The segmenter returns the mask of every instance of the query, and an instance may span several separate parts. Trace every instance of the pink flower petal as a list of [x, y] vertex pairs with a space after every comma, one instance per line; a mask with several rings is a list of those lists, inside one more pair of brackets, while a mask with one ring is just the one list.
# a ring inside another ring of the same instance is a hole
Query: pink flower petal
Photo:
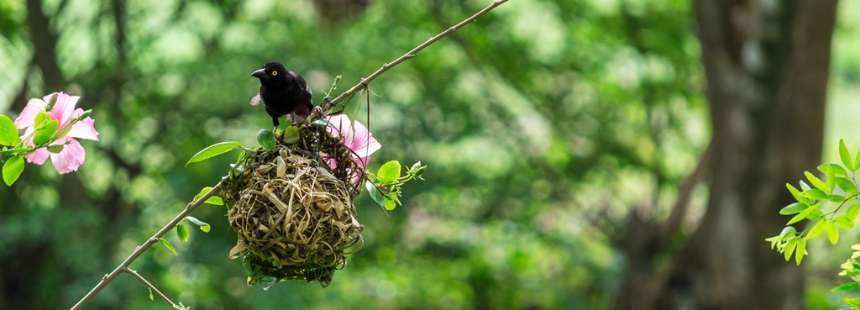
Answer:
[[45, 163], [45, 162], [49, 157], [50, 153], [47, 149], [43, 147], [38, 149], [34, 151], [25, 158], [29, 162], [37, 165], [41, 165]]
[[337, 114], [339, 115], [329, 116], [327, 120], [329, 124], [326, 129], [327, 129], [328, 133], [335, 137], [345, 137], [350, 135], [351, 131], [351, 126], [350, 120], [348, 116], [344, 114]]
[[71, 96], [67, 94], [61, 92], [57, 93], [57, 97], [56, 102], [50, 112], [52, 119], [57, 120], [59, 123], [60, 128], [64, 127], [69, 124], [73, 117], [73, 113], [77, 102], [80, 97], [78, 96]]
[[15, 124], [18, 129], [20, 129], [34, 125], [35, 118], [38, 113], [44, 111], [47, 105], [45, 101], [35, 98], [29, 100], [27, 104], [15, 121]]
[[351, 149], [361, 157], [367, 157], [377, 151], [381, 148], [381, 144], [374, 138], [372, 134], [361, 122], [355, 121], [353, 128], [354, 135]]
[[99, 141], [98, 140], [99, 133], [96, 130], [94, 126], [94, 121], [91, 117], [86, 117], [86, 118], [74, 124], [71, 128], [67, 135], [68, 137], [84, 139]]
[[50, 154], [51, 160], [54, 167], [60, 174], [64, 174], [75, 171], [85, 162], [85, 149], [74, 139], [68, 139], [68, 143], [65, 144], [63, 150], [57, 154]]

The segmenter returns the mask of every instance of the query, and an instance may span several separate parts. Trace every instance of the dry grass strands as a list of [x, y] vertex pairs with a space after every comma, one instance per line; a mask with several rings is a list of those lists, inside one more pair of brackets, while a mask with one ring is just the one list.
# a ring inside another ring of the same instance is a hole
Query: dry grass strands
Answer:
[[[351, 159], [349, 151], [335, 138], [328, 135], [322, 127], [314, 125], [302, 127], [299, 142], [289, 146], [280, 144], [273, 150], [262, 150], [247, 154], [227, 180], [222, 194], [229, 204], [228, 218], [229, 223], [238, 236], [238, 242], [230, 252], [230, 258], [242, 258], [249, 271], [249, 285], [264, 280], [303, 279], [309, 281], [318, 281], [324, 286], [329, 285], [335, 271], [345, 265], [346, 257], [362, 246], [362, 226], [357, 220], [353, 199], [358, 191], [351, 181], [355, 176], [353, 172], [360, 171]], [[321, 154], [329, 160], [335, 160], [339, 165], [333, 170], [321, 159]]]

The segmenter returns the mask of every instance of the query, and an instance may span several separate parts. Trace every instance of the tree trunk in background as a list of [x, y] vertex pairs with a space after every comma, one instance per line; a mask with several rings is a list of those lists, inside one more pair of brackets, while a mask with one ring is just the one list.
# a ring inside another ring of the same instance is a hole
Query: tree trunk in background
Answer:
[[713, 132], [708, 207], [701, 225], [678, 256], [658, 307], [663, 308], [736, 309], [803, 309], [804, 276], [801, 268], [786, 262], [763, 241], [766, 236], [778, 233], [786, 219], [776, 212], [790, 200], [783, 183], [796, 181], [804, 169], [813, 169], [820, 161], [829, 69], [831, 39], [835, 22], [836, 0], [761, 1], [750, 0], [695, 0], [695, 9], [707, 81], [707, 95], [710, 102]]

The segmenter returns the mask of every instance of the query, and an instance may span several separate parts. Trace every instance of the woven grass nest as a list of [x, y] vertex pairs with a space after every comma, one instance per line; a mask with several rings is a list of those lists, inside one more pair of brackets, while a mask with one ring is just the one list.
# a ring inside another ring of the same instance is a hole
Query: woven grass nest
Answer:
[[[248, 284], [254, 284], [262, 280], [303, 279], [309, 281], [318, 281], [325, 287], [331, 282], [334, 272], [345, 265], [346, 257], [360, 248], [363, 244], [362, 233], [363, 226], [357, 221], [353, 198], [360, 192], [357, 186], [364, 177], [362, 171], [352, 159], [351, 152], [336, 138], [327, 133], [323, 125], [305, 125], [299, 130], [298, 139], [289, 144], [279, 141], [273, 149], [250, 152], [238, 163], [221, 193], [228, 205], [228, 221], [238, 236], [237, 243], [230, 252], [230, 258], [242, 260], [249, 271]], [[328, 165], [335, 162], [333, 169]]]

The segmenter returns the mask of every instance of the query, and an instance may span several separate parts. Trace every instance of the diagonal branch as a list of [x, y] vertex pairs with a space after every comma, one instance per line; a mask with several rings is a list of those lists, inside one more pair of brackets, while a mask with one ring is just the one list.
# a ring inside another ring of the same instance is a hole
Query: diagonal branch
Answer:
[[208, 192], [196, 200], [190, 203], [178, 214], [169, 222], [162, 227], [142, 244], [136, 247], [134, 251], [121, 263], [112, 271], [104, 276], [94, 287], [71, 308], [72, 310], [79, 309], [88, 302], [117, 277], [122, 272], [126, 271], [129, 265], [134, 261], [155, 243], [165, 234], [172, 229], [190, 214], [196, 208], [203, 204], [209, 198], [216, 193], [223, 183], [223, 178]]
[[443, 31], [428, 39], [411, 50], [392, 61], [384, 64], [378, 69], [366, 77], [361, 79], [360, 82], [350, 88], [333, 99], [324, 98], [321, 109], [315, 109], [307, 120], [313, 120], [320, 117], [324, 112], [329, 110], [341, 102], [352, 97], [355, 93], [368, 87], [369, 83], [390, 69], [416, 56], [419, 52], [446, 36], [456, 31], [484, 15], [509, 0], [494, 0], [491, 4], [467, 18]]

